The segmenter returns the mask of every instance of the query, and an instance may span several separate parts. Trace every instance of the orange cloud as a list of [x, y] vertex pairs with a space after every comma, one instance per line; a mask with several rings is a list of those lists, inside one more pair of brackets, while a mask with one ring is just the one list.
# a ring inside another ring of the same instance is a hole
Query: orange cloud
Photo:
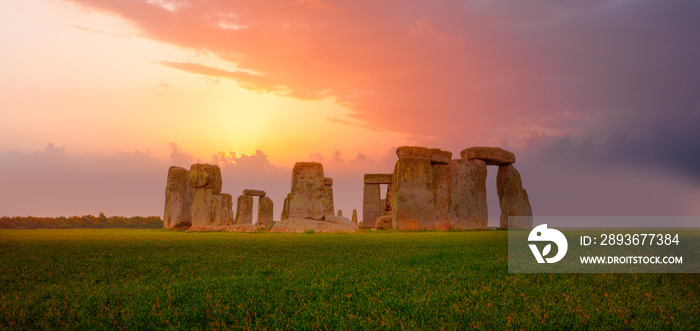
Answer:
[[436, 136], [449, 140], [494, 136], [495, 129], [521, 124], [523, 112], [535, 117], [549, 109], [537, 72], [518, 51], [515, 43], [499, 31], [497, 22], [483, 17], [456, 2], [350, 1], [243, 2], [215, 1], [144, 2], [101, 0], [73, 0], [90, 7], [117, 14], [137, 25], [147, 37], [175, 45], [209, 52], [243, 70], [229, 71], [213, 67], [205, 63], [181, 63], [162, 61], [163, 65], [202, 75], [234, 79], [246, 88], [304, 99], [332, 98], [338, 103], [354, 111], [353, 116], [359, 121], [380, 129], [422, 136]]

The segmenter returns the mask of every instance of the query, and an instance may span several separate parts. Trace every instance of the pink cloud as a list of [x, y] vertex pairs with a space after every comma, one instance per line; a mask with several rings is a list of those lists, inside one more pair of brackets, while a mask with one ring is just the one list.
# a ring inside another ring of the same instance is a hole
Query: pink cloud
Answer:
[[74, 0], [88, 7], [117, 14], [137, 25], [145, 36], [167, 43], [198, 50], [206, 50], [244, 70], [229, 71], [199, 63], [161, 62], [166, 66], [206, 76], [234, 79], [249, 89], [289, 95], [301, 99], [318, 99], [330, 97], [353, 110], [357, 119], [374, 127], [422, 136], [440, 136], [446, 139], [475, 137], [493, 134], [492, 128], [512, 126], [521, 123], [524, 112], [531, 118], [549, 110], [539, 79], [539, 73], [517, 49], [517, 43], [499, 30], [498, 20], [489, 19], [456, 2], [438, 1], [406, 3], [402, 1], [308, 1], [284, 2], [178, 1], [176, 6], [153, 2], [98, 0]]

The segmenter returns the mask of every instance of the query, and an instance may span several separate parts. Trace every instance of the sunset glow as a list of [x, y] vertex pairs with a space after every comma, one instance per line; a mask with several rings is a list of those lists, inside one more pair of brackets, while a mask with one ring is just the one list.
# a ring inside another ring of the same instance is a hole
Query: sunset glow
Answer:
[[[0, 3], [0, 69], [0, 186], [23, 186], [17, 178], [36, 178], [24, 173], [29, 168], [44, 174], [46, 180], [16, 190], [52, 198], [73, 174], [91, 183], [116, 184], [108, 198], [89, 197], [96, 203], [34, 209], [11, 193], [3, 193], [0, 214], [37, 214], [48, 215], [108, 212], [129, 215], [162, 213], [162, 188], [169, 164], [186, 166], [195, 161], [221, 163], [231, 193], [250, 187], [270, 190], [277, 207], [288, 190], [290, 170], [296, 161], [323, 161], [325, 172], [339, 183], [337, 206], [345, 210], [361, 209], [361, 175], [370, 172], [392, 172], [396, 146], [417, 145], [442, 148], [458, 155], [463, 148], [482, 145], [503, 147], [515, 151], [537, 213], [567, 213], [556, 206], [567, 205], [573, 213], [587, 213], [570, 201], [548, 206], [546, 201], [557, 196], [555, 174], [574, 183], [587, 176], [614, 191], [627, 185], [617, 180], [632, 169], [649, 174], [640, 185], [651, 190], [655, 183], [673, 183], [674, 193], [645, 210], [645, 214], [697, 214], [697, 208], [681, 200], [699, 198], [697, 156], [682, 159], [685, 150], [697, 150], [700, 101], [697, 96], [699, 45], [688, 26], [698, 25], [681, 4], [599, 2], [580, 4], [505, 5], [500, 2], [306, 1], [257, 2], [198, 1], [29, 0]], [[627, 203], [611, 207], [600, 201], [589, 213], [629, 213]], [[35, 162], [60, 168], [57, 173], [47, 172]], [[490, 214], [497, 214], [497, 204], [490, 195]], [[98, 164], [94, 174], [79, 167]], [[595, 200], [584, 193], [574, 199]], [[86, 191], [100, 189], [83, 182]], [[144, 193], [129, 199], [131, 190]]]

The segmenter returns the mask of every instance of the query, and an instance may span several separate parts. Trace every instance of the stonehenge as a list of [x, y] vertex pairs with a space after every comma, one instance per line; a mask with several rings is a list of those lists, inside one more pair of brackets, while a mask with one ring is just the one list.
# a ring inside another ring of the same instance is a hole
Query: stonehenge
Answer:
[[322, 163], [312, 162], [298, 162], [293, 166], [291, 182], [291, 192], [286, 196], [280, 223], [276, 221], [270, 230], [271, 232], [294, 233], [351, 233], [359, 231], [359, 226], [352, 221], [342, 216], [342, 211], [338, 209], [338, 216], [334, 215], [334, 204], [332, 192], [333, 179], [324, 176]]
[[252, 224], [253, 216], [253, 207], [254, 201], [253, 196], [247, 195], [239, 195], [237, 202], [237, 209], [235, 219], [235, 224]]
[[274, 220], [273, 219], [273, 202], [271, 198], [265, 196], [259, 197], [258, 204], [257, 227], [262, 230], [269, 230], [273, 225]]
[[166, 190], [165, 207], [163, 221], [165, 228], [170, 228], [189, 227], [191, 224], [191, 208], [194, 192], [193, 188], [189, 182], [189, 170], [175, 166], [171, 166], [168, 171]]
[[365, 174], [364, 177], [363, 211], [363, 223], [365, 227], [374, 227], [376, 219], [384, 214], [385, 204], [381, 204], [381, 191], [380, 184], [390, 184], [392, 181], [392, 174]]
[[[510, 164], [508, 165], [500, 166], [497, 175], [497, 190], [499, 198], [499, 204], [501, 209], [500, 228], [531, 228], [533, 220], [531, 207], [526, 190], [522, 186], [522, 181], [519, 172]], [[516, 218], [514, 223], [510, 222], [508, 216], [526, 216]]]
[[325, 201], [326, 211], [325, 213], [330, 215], [334, 214], [334, 206], [333, 189], [332, 184], [333, 186], [333, 179], [329, 177], [324, 177], [325, 193], [325, 198], [324, 196]]
[[[219, 165], [193, 164], [189, 170], [175, 166], [168, 168], [163, 221], [164, 227], [174, 229], [189, 229], [193, 231], [238, 231], [251, 232], [251, 229], [278, 232], [322, 232], [345, 233], [358, 232], [359, 228], [415, 230], [483, 229], [488, 226], [488, 211], [486, 189], [487, 166], [499, 166], [496, 180], [500, 211], [499, 227], [505, 229], [530, 229], [533, 224], [532, 209], [527, 192], [524, 188], [521, 175], [514, 165], [516, 159], [513, 153], [497, 147], [473, 147], [462, 150], [458, 159], [452, 159], [452, 153], [441, 149], [416, 146], [401, 146], [396, 149], [397, 160], [392, 173], [365, 174], [363, 180], [362, 222], [358, 220], [358, 210], [353, 208], [351, 220], [343, 216], [342, 210], [335, 208], [332, 178], [324, 175], [323, 164], [316, 162], [297, 162], [292, 169], [290, 191], [285, 197], [279, 222], [274, 220], [273, 202], [264, 190], [245, 189], [237, 199], [234, 215], [232, 195], [222, 192], [222, 177]], [[256, 196], [258, 200], [257, 220], [253, 224], [253, 209]], [[387, 187], [382, 198], [383, 187]]]
[[326, 196], [325, 183], [322, 164], [315, 162], [297, 162], [293, 168], [292, 175], [291, 195], [289, 201], [288, 218], [305, 218], [321, 220], [326, 213], [325, 198]]
[[[221, 171], [218, 165], [204, 164], [193, 164], [189, 170], [175, 166], [169, 167], [165, 194], [164, 223], [165, 228], [200, 231], [254, 232], [258, 229], [270, 229], [273, 225], [273, 203], [263, 190], [243, 189], [243, 195], [238, 197], [236, 212], [234, 218], [232, 195], [222, 192], [222, 180]], [[252, 225], [254, 196], [259, 198], [257, 226]]]
[[[362, 226], [380, 229], [417, 230], [482, 229], [488, 226], [488, 211], [486, 197], [486, 186], [487, 166], [492, 165], [498, 166], [497, 189], [501, 212], [500, 227], [508, 229], [532, 228], [532, 211], [527, 192], [523, 187], [520, 175], [513, 165], [516, 156], [512, 153], [497, 147], [471, 147], [461, 151], [459, 159], [452, 159], [452, 153], [435, 148], [429, 148], [417, 146], [402, 146], [395, 149], [398, 158], [392, 174], [364, 174], [363, 212]], [[379, 185], [387, 184], [386, 198], [382, 200]], [[509, 216], [525, 216], [509, 222]]]
[[191, 225], [196, 227], [205, 226], [216, 225], [216, 218], [217, 210], [223, 206], [223, 202], [220, 196], [222, 184], [221, 173], [220, 169], [218, 165], [201, 164], [193, 164], [190, 169], [189, 174], [190, 185], [194, 188], [194, 194], [191, 209]]

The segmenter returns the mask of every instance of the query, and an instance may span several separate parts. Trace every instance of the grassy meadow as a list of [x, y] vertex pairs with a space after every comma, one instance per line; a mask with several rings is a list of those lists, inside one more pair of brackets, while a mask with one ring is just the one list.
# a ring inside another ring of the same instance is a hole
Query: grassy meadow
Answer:
[[352, 235], [298, 234], [187, 233], [168, 230], [126, 229], [75, 230], [0, 230], [0, 329], [142, 329], [165, 328], [210, 329], [472, 329], [527, 329], [540, 328], [563, 329], [697, 329], [700, 325], [700, 274], [508, 274], [507, 269], [507, 231], [389, 233], [368, 231]]

